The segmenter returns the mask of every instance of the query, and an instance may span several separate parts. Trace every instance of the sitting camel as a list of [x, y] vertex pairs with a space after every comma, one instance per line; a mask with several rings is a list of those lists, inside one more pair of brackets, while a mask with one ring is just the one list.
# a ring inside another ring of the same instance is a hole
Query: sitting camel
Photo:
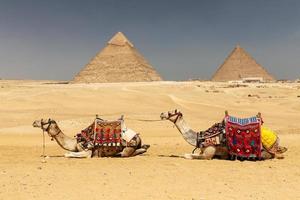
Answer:
[[37, 127], [42, 129], [42, 130], [47, 132], [49, 136], [53, 139], [55, 139], [59, 146], [66, 150], [71, 152], [65, 154], [65, 157], [69, 157], [84, 158], [97, 156], [98, 157], [130, 157], [145, 153], [150, 146], [151, 145], [143, 145], [140, 137], [137, 133], [129, 142], [123, 141], [121, 146], [115, 147], [113, 148], [106, 146], [88, 148], [83, 148], [81, 144], [77, 142], [77, 138], [71, 138], [65, 135], [58, 126], [54, 120], [50, 119], [46, 121], [41, 120], [37, 120], [33, 122], [33, 127]]
[[[168, 120], [175, 124], [175, 125], [186, 141], [191, 145], [195, 147], [198, 147], [197, 139], [198, 135], [196, 131], [192, 130], [190, 127], [183, 118], [183, 114], [180, 111], [176, 110], [175, 111], [171, 111], [163, 113], [162, 112], [160, 116], [162, 120]], [[214, 157], [218, 157], [222, 159], [228, 159], [229, 155], [228, 148], [226, 144], [221, 144], [219, 145], [211, 145], [204, 147], [200, 147], [200, 154], [186, 154], [185, 153], [184, 158], [189, 159], [204, 159], [208, 160], [213, 158]], [[273, 153], [268, 152], [266, 149], [262, 149], [261, 155], [262, 159], [283, 158], [281, 154], [285, 152], [287, 148], [279, 146], [278, 145], [277, 151]]]

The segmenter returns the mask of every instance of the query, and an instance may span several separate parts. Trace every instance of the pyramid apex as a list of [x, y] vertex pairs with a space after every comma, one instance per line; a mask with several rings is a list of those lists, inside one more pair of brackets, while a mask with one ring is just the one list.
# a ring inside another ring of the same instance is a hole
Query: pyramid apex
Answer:
[[240, 49], [241, 47], [239, 43], [238, 42], [235, 48], [237, 49]]
[[127, 38], [122, 32], [117, 32], [108, 42], [108, 44], [123, 46], [127, 44], [128, 44], [132, 47], [134, 46]]

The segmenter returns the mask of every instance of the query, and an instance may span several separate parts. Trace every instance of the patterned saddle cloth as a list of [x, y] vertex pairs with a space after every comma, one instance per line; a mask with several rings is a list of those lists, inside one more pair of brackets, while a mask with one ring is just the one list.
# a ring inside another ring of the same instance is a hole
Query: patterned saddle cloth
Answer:
[[220, 122], [222, 123], [217, 123], [205, 131], [202, 131], [197, 134], [197, 147], [205, 147], [213, 145], [213, 146], [218, 145], [224, 145], [224, 147], [226, 143], [225, 132], [225, 126], [224, 122]]
[[77, 142], [82, 144], [86, 149], [89, 146], [97, 147], [102, 146], [109, 146], [113, 147], [113, 146], [117, 147], [122, 145], [121, 142], [122, 142], [121, 133], [122, 128], [123, 120], [109, 121], [104, 120], [96, 119], [92, 124], [77, 134], [76, 139], [77, 137]]
[[261, 118], [256, 116], [248, 118], [239, 118], [227, 115], [226, 115], [224, 120], [225, 124], [226, 134], [226, 138], [229, 154], [233, 156], [237, 156], [243, 158], [261, 158], [262, 143], [261, 140], [261, 125], [262, 121]]

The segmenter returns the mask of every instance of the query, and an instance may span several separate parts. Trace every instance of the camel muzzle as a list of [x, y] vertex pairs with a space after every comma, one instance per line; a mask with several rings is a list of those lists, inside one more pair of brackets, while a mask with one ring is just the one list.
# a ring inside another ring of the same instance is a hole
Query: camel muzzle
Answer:
[[40, 125], [37, 121], [34, 121], [32, 125], [34, 127], [39, 127], [37, 128], [41, 127], [41, 123]]
[[162, 120], [166, 119], [165, 115], [163, 114], [165, 113], [161, 113], [160, 116], [161, 121]]

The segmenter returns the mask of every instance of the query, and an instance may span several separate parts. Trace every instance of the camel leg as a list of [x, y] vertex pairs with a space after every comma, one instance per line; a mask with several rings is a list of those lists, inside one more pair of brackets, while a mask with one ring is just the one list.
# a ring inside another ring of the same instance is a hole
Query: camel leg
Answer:
[[287, 151], [287, 148], [286, 147], [278, 146], [277, 151], [275, 154], [271, 154], [265, 150], [262, 151], [262, 158], [265, 159], [271, 159], [275, 158], [280, 159], [284, 159], [284, 157], [283, 153]]
[[144, 153], [148, 151], [147, 150], [143, 148], [142, 148], [135, 150], [133, 154], [131, 155], [134, 156], [139, 155]]
[[149, 146], [151, 145], [145, 144], [141, 146], [141, 148], [135, 150], [135, 151], [132, 156], [134, 156], [142, 154], [148, 151], [146, 150], [151, 147]]
[[215, 154], [216, 150], [216, 148], [212, 146], [208, 146], [210, 147], [205, 148], [203, 152], [199, 154], [186, 154], [185, 153], [184, 158], [189, 159], [194, 159], [209, 160], [213, 158]]
[[265, 150], [264, 149], [261, 153], [261, 157], [265, 160], [269, 159], [273, 159], [274, 157], [275, 156], [269, 153]]
[[127, 147], [123, 149], [123, 150], [120, 154], [121, 157], [128, 157], [132, 156], [135, 151], [135, 148], [131, 147]]
[[125, 148], [124, 148], [122, 152], [120, 154], [121, 157], [131, 157], [145, 153], [147, 150], [143, 148], [136, 149], [132, 147], [127, 147]]
[[78, 152], [83, 151], [84, 151], [84, 148], [81, 143], [77, 143], [76, 147]]

